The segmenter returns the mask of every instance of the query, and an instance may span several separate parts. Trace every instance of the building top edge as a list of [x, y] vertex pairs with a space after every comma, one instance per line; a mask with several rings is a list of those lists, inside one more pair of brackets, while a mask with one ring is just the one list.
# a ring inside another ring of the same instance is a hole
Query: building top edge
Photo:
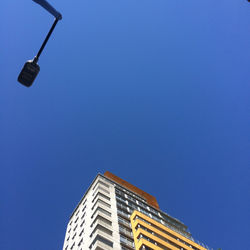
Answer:
[[[130, 191], [134, 192], [133, 190], [132, 190], [111, 178], [108, 178], [110, 177], [104, 174], [107, 173], [107, 172], [113, 175], [114, 176], [116, 176], [107, 171], [103, 174], [99, 173], [96, 176], [89, 186], [88, 188], [81, 199], [78, 203], [74, 210], [73, 211], [70, 216], [70, 220], [71, 219], [75, 212], [78, 208], [81, 203], [84, 199], [86, 195], [90, 189], [91, 187], [98, 177], [101, 177], [106, 179], [111, 182], [124, 188]], [[157, 207], [154, 206], [149, 203], [147, 204], [160, 212], [164, 214], [170, 218], [174, 220], [178, 223], [179, 223], [184, 227], [187, 229], [187, 226], [183, 223], [177, 219], [166, 213], [161, 210], [160, 210], [159, 206]], [[137, 194], [144, 199], [146, 199], [148, 203], [148, 201], [146, 198], [139, 193], [135, 192], [136, 194]], [[155, 198], [156, 201], [156, 199], [155, 197], [149, 194], [147, 194]], [[141, 190], [142, 192], [147, 193], [145, 192]], [[133, 186], [136, 188], [135, 186], [131, 184]], [[122, 180], [121, 177], [120, 179]], [[139, 187], [138, 189], [140, 190]]]
[[137, 194], [146, 200], [148, 204], [149, 204], [155, 208], [158, 209], [160, 209], [159, 205], [155, 197], [146, 192], [130, 183], [117, 176], [112, 173], [108, 171], [107, 170], [104, 174], [104, 176], [110, 179], [124, 187], [133, 192]]
[[81, 199], [77, 204], [77, 205], [71, 214], [69, 218], [71, 219], [77, 209], [81, 203], [84, 199], [86, 195], [90, 189], [93, 184], [99, 176], [104, 176], [100, 173], [99, 172], [91, 183], [88, 188], [85, 192]]

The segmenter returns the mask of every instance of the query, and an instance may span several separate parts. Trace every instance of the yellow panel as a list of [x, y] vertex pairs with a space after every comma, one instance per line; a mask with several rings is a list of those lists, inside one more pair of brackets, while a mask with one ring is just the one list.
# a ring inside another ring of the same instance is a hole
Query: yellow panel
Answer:
[[[145, 227], [167, 239], [170, 241], [171, 241], [177, 245], [183, 248], [188, 250], [192, 250], [192, 248], [179, 241], [172, 237], [147, 224], [147, 223], [138, 219], [137, 219], [133, 222], [135, 223], [134, 226], [136, 228], [138, 224], [139, 224]], [[154, 236], [157, 237], [158, 239], [158, 236]]]
[[[184, 241], [193, 246], [201, 250], [205, 250], [207, 249], [203, 247], [185, 237], [178, 233], [172, 230], [158, 222], [147, 216], [138, 211], [134, 211], [130, 218], [131, 219], [131, 223], [134, 235], [135, 235], [136, 232], [135, 228], [138, 223], [135, 223], [134, 219], [136, 215], [137, 215], [143, 219], [167, 232], [168, 232], [179, 238]], [[152, 231], [156, 231], [157, 229], [153, 228], [155, 229], [153, 230], [150, 228]], [[188, 249], [186, 245], [183, 244], [185, 247], [186, 248]], [[178, 244], [182, 243], [178, 241]], [[149, 224], [147, 227], [149, 228]], [[172, 241], [172, 238], [171, 239]], [[136, 239], [135, 240], [136, 242]]]
[[171, 249], [175, 250], [179, 250], [179, 249], [170, 244], [163, 240], [155, 236], [144, 230], [140, 228], [141, 229], [137, 229], [136, 234], [136, 236], [137, 240], [140, 234], [144, 235], [160, 244]]
[[150, 242], [149, 242], [145, 239], [141, 239], [138, 245], [138, 249], [137, 247], [136, 250], [141, 250], [142, 246], [144, 245], [149, 247], [155, 250], [161, 250], [163, 249], [155, 245]]
[[141, 240], [140, 243], [136, 237], [136, 232], [134, 219], [133, 221], [131, 216], [131, 225], [134, 238], [135, 248], [137, 250], [139, 250], [141, 246], [140, 245]]

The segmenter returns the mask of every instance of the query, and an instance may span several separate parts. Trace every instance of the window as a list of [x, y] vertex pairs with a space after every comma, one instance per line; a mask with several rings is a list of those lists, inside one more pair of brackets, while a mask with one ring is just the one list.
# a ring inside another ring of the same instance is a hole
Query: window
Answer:
[[125, 244], [131, 247], [134, 247], [134, 242], [128, 238], [122, 235], [120, 235], [120, 237], [121, 243]]
[[109, 185], [100, 180], [95, 184], [94, 188], [93, 186], [93, 191], [95, 189], [98, 184], [102, 185], [107, 188], [109, 188]]
[[79, 247], [83, 241], [83, 239], [82, 237], [78, 244]]
[[110, 192], [104, 188], [100, 186], [99, 185], [98, 190], [101, 190], [108, 194], [110, 194]]
[[135, 203], [138, 201], [135, 199], [135, 198], [128, 195], [127, 194], [127, 198]]
[[118, 208], [123, 210], [127, 212], [128, 212], [128, 207], [124, 205], [121, 203], [117, 202], [117, 206]]
[[138, 206], [133, 203], [129, 201], [128, 204], [132, 209], [132, 212], [134, 210], [138, 210]]
[[75, 232], [72, 238], [73, 241], [76, 235], [76, 232]]
[[99, 215], [95, 218], [94, 222], [91, 224], [91, 227], [93, 227], [93, 226], [96, 222], [100, 222], [99, 221], [104, 223], [105, 224], [110, 225], [108, 226], [112, 226], [112, 222], [105, 218]]
[[80, 225], [81, 228], [85, 222], [85, 220], [83, 220], [83, 221]]
[[97, 207], [97, 208], [91, 217], [92, 218], [93, 218], [95, 214], [99, 211], [108, 216], [111, 217], [111, 213], [100, 207]]
[[86, 203], [87, 199], [82, 202], [82, 206]]
[[118, 200], [122, 202], [127, 203], [125, 198], [121, 196], [117, 195], [116, 196], [117, 200]]
[[161, 223], [161, 219], [156, 216], [152, 214], [152, 218], [157, 221]]
[[74, 249], [73, 248], [75, 244], [75, 242], [74, 242], [71, 247], [70, 249]]
[[96, 199], [101, 197], [107, 200], [108, 201], [110, 201], [110, 198], [107, 196], [99, 192], [98, 192], [92, 201], [92, 203], [94, 203]]
[[[124, 246], [121, 246], [121, 249], [124, 250], [129, 250], [131, 249]], [[144, 250], [144, 249], [143, 248], [143, 250]]]
[[111, 205], [107, 203], [100, 199], [98, 199], [92, 208], [92, 211], [94, 209], [97, 204], [98, 203], [106, 206], [110, 208], [111, 206]]
[[123, 224], [130, 227], [130, 222], [127, 220], [119, 216], [118, 217], [118, 221]]
[[81, 215], [81, 219], [83, 219], [86, 213], [84, 212], [82, 216]]
[[139, 201], [138, 200], [138, 204], [142, 207], [146, 209], [148, 209], [148, 206], [145, 204]]
[[115, 190], [116, 194], [117, 194], [124, 197], [125, 195], [123, 192], [118, 189]]
[[92, 248], [96, 241], [99, 241], [107, 245], [108, 246], [112, 247], [113, 249], [113, 242], [112, 242], [109, 240], [99, 235], [97, 235], [93, 241], [90, 246], [90, 250]]
[[84, 231], [84, 229], [82, 229], [79, 235], [81, 237]]
[[150, 213], [144, 209], [142, 208], [140, 208], [140, 212], [141, 212], [148, 216], [149, 217], [151, 217]]
[[119, 230], [120, 232], [130, 236], [134, 236], [132, 234], [132, 230], [125, 227], [121, 225], [119, 225]]
[[97, 230], [99, 230], [109, 235], [112, 235], [112, 231], [107, 228], [105, 228], [105, 227], [101, 225], [97, 225], [93, 231], [90, 236], [91, 237], [94, 235]]
[[131, 200], [133, 199], [133, 201], [139, 200], [143, 202], [146, 202], [144, 199], [139, 196], [134, 194], [135, 193], [132, 193], [125, 189], [121, 189], [117, 187], [116, 188], [116, 192], [123, 195], [123, 197], [125, 193], [126, 194], [128, 199], [132, 199]]
[[119, 209], [118, 210], [117, 209], [118, 213], [126, 218], [129, 218], [130, 216], [130, 214], [129, 213]]
[[78, 221], [79, 217], [77, 217], [74, 223], [76, 223]]

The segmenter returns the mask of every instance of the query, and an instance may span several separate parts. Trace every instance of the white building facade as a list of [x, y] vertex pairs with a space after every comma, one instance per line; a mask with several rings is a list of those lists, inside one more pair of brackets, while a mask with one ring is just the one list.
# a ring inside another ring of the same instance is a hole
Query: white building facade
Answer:
[[[104, 175], [98, 174], [77, 206], [71, 216], [67, 226], [63, 249], [64, 250], [131, 250], [136, 249], [134, 236], [132, 231], [130, 218], [133, 211], [138, 211], [185, 237], [192, 240], [191, 234], [187, 231], [187, 227], [181, 222], [156, 208], [143, 194], [139, 195], [139, 191], [133, 193], [133, 187], [140, 191], [140, 190], [123, 180], [118, 182]], [[142, 249], [151, 249], [143, 247]], [[132, 188], [128, 188], [129, 184]]]

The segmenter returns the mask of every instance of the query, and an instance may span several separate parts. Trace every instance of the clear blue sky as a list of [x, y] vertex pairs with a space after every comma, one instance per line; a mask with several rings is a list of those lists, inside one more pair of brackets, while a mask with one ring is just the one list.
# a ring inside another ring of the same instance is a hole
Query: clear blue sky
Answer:
[[62, 248], [67, 221], [74, 208], [97, 173], [103, 173], [108, 170], [153, 195], [158, 199], [161, 209], [185, 223], [195, 238], [216, 249], [220, 247], [224, 250], [249, 249], [250, 241], [250, 159], [249, 155], [250, 143], [249, 129], [250, 125], [250, 4], [246, 1], [211, 0], [207, 1], [195, 0], [103, 0], [49, 1], [64, 14], [39, 61], [41, 70], [33, 86], [28, 89], [19, 84], [16, 79], [25, 61], [33, 58], [53, 21], [53, 17], [32, 1], [13, 0], [0, 2], [0, 163], [1, 169], [0, 250], [53, 250]]

